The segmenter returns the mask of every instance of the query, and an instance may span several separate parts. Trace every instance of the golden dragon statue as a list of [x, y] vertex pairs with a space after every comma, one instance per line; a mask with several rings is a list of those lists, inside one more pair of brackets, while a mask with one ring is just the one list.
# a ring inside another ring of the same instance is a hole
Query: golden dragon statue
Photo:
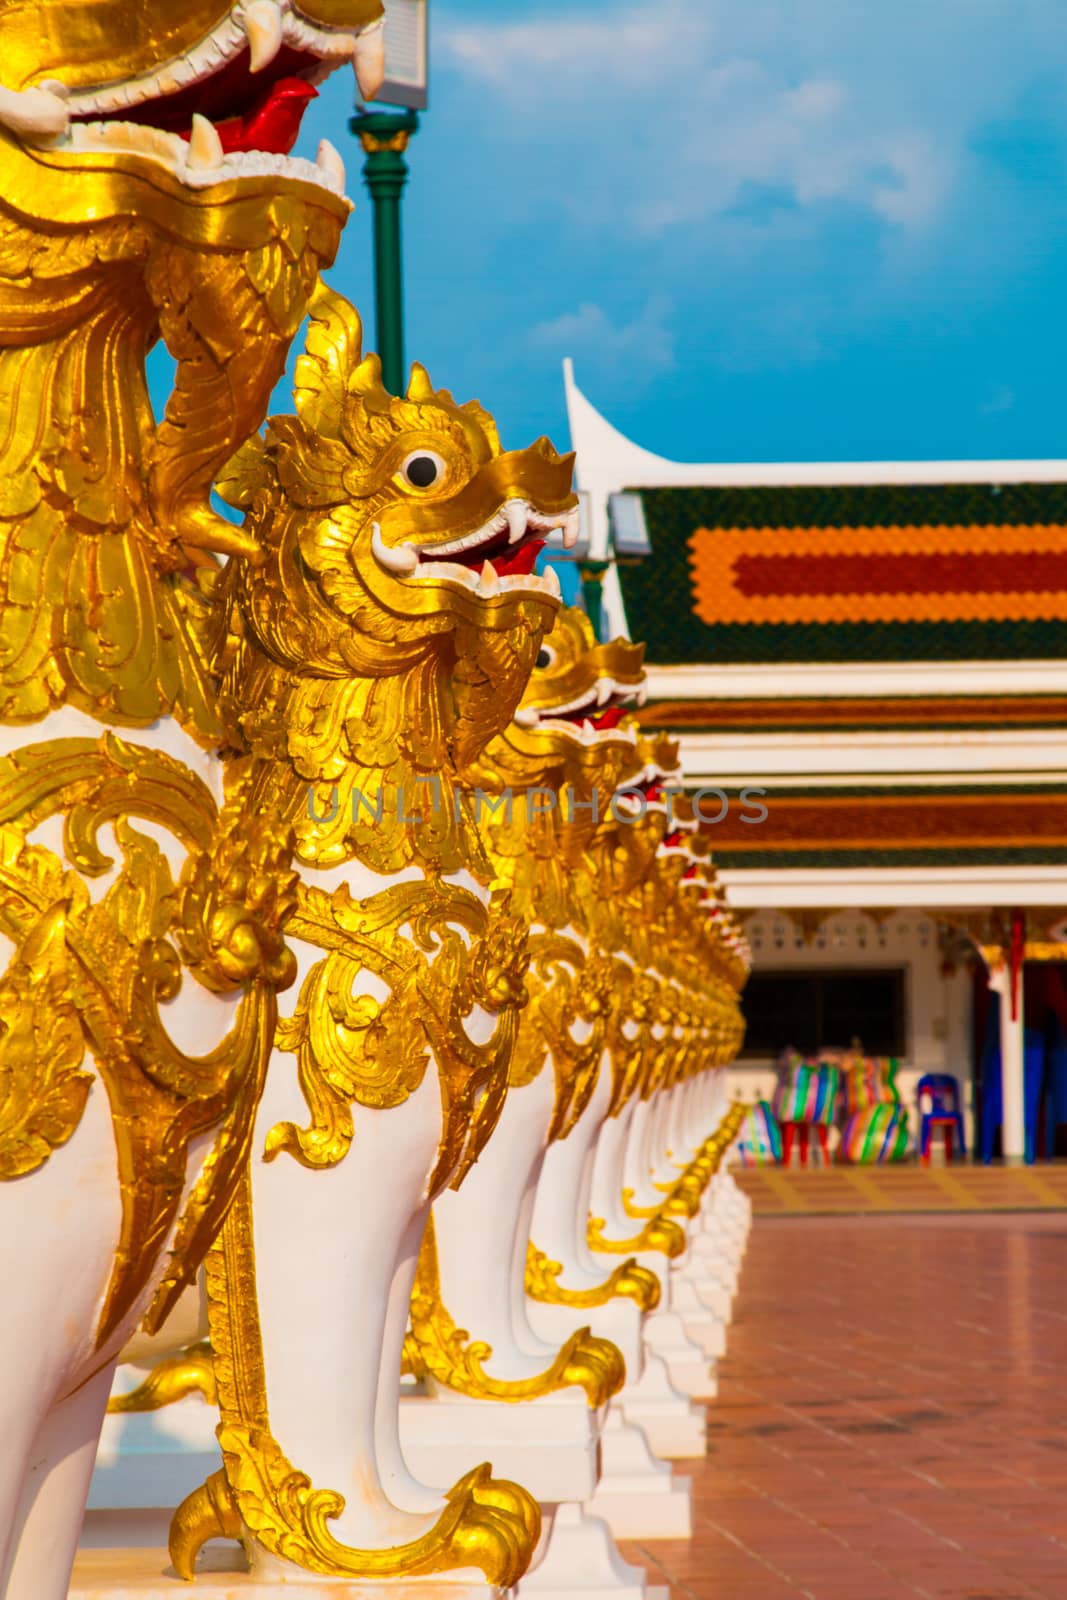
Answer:
[[[0, 1260], [7, 1286], [0, 1381], [5, 1444], [0, 1472], [0, 1589], [11, 1600], [59, 1600], [66, 1588], [115, 1356], [141, 1318], [156, 1327], [196, 1268], [228, 1202], [245, 1156], [273, 1037], [277, 993], [296, 973], [280, 932], [295, 902], [288, 827], [248, 809], [248, 763], [217, 757], [228, 737], [189, 608], [186, 574], [223, 556], [255, 562], [253, 543], [210, 505], [211, 478], [260, 423], [321, 268], [332, 260], [348, 210], [340, 157], [325, 144], [316, 163], [291, 157], [301, 111], [329, 71], [354, 62], [364, 93], [373, 94], [383, 70], [380, 0], [186, 0], [2, 0], [0, 22], [0, 930], [6, 956], [0, 1041]], [[171, 392], [159, 418], [148, 400], [146, 354], [162, 339], [174, 366]]]
[[737, 998], [748, 976], [747, 944], [716, 883], [708, 838], [697, 830], [697, 818], [688, 797], [682, 796], [655, 860], [652, 880], [657, 886], [656, 911], [646, 924], [642, 959], [654, 960], [665, 981], [670, 1003], [661, 1040], [651, 1040], [644, 1059], [627, 1184], [623, 1190], [623, 1209], [628, 1216], [654, 1220], [660, 1226], [672, 1219], [684, 1225], [700, 1211], [704, 1191], [739, 1123], [735, 1107], [709, 1140], [706, 1131], [709, 1110], [722, 1097], [715, 1070], [736, 1058], [745, 1029]]
[[[658, 1193], [655, 1205], [637, 1209], [632, 1195], [639, 1186], [643, 1192], [670, 1096], [667, 1091], [684, 1080], [730, 1061], [739, 1040], [738, 990], [743, 979], [729, 963], [716, 935], [707, 933], [705, 912], [684, 918], [677, 889], [693, 862], [684, 845], [694, 826], [691, 807], [683, 791], [674, 741], [644, 732], [638, 738], [640, 771], [630, 783], [640, 800], [627, 826], [605, 827], [593, 842], [596, 869], [582, 879], [587, 899], [587, 915], [598, 942], [628, 968], [610, 1041], [613, 1087], [592, 1170], [585, 1244], [606, 1265], [612, 1256], [657, 1252], [664, 1264], [656, 1272], [665, 1282], [668, 1262], [685, 1250], [685, 1234]], [[705, 1051], [705, 1013], [710, 1012], [721, 1027], [721, 1049]], [[636, 1233], [630, 1218], [639, 1214], [643, 1225]]]
[[[591, 831], [633, 758], [634, 734], [619, 730], [620, 705], [642, 686], [641, 648], [622, 641], [596, 647], [586, 616], [568, 609], [556, 617], [515, 717], [471, 769], [483, 840], [498, 880], [507, 885], [529, 931], [529, 1003], [521, 1016], [509, 1068], [509, 1092], [499, 1131], [461, 1190], [445, 1193], [435, 1202], [433, 1233], [426, 1238], [412, 1305], [410, 1338], [416, 1368], [436, 1383], [476, 1398], [522, 1401], [580, 1383], [591, 1406], [600, 1407], [621, 1384], [625, 1371], [615, 1346], [577, 1326], [577, 1316], [556, 1342], [540, 1338], [529, 1325], [523, 1288], [531, 1209], [548, 1147], [567, 1136], [582, 1114], [596, 1086], [611, 1003], [612, 971], [574, 925], [572, 864], [581, 858], [579, 839]], [[456, 1320], [472, 1330], [476, 1345], [454, 1332]], [[469, 1246], [475, 1227], [480, 1241], [476, 1259]]]
[[445, 1497], [414, 1480], [404, 1464], [397, 1431], [401, 1358], [412, 1280], [433, 1196], [461, 1181], [490, 1138], [504, 1103], [527, 962], [525, 925], [494, 881], [462, 775], [514, 711], [558, 604], [558, 583], [532, 569], [550, 530], [576, 531], [570, 462], [542, 439], [525, 450], [503, 452], [491, 417], [474, 402], [460, 406], [416, 365], [404, 397], [385, 393], [376, 355], [363, 355], [360, 318], [340, 296], [320, 287], [295, 375], [295, 415], [276, 417], [237, 453], [219, 483], [263, 558], [209, 578], [203, 648], [220, 670], [220, 705], [248, 759], [248, 808], [293, 826], [300, 883], [287, 934], [298, 965], [297, 1001], [280, 1024], [245, 1175], [206, 1268], [223, 1466], [176, 1512], [170, 1545], [176, 1569], [186, 1577], [207, 1538], [242, 1535], [255, 1571], [309, 1572], [343, 1578], [413, 1576], [476, 1566], [505, 1589], [525, 1571], [539, 1532], [537, 1504], [477, 1466]]

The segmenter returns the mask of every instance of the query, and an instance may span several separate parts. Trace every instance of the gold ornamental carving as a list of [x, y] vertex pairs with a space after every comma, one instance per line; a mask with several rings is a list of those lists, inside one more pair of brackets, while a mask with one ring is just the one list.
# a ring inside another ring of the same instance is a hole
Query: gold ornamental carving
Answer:
[[368, 154], [388, 152], [403, 153], [407, 150], [410, 134], [408, 129], [402, 129], [389, 136], [376, 135], [365, 129], [360, 129], [358, 135], [362, 149]]
[[[171, 712], [199, 739], [217, 743], [222, 733], [205, 664], [194, 639], [178, 570], [211, 559], [207, 552], [254, 554], [245, 538], [208, 507], [212, 479], [235, 449], [258, 427], [321, 266], [334, 256], [346, 207], [327, 193], [267, 194], [246, 184], [216, 185], [209, 199], [134, 158], [66, 155], [23, 148], [0, 131], [0, 386], [12, 399], [0, 448], [0, 708], [4, 721], [30, 721], [65, 703], [113, 725], [141, 727]], [[149, 406], [143, 359], [158, 329], [177, 358], [175, 387], [158, 427]]]
[[[219, 488], [241, 511], [264, 562], [255, 570], [234, 562], [214, 593], [227, 630], [212, 641], [223, 671], [222, 702], [259, 765], [258, 799], [293, 817], [300, 861], [324, 867], [354, 859], [386, 875], [416, 863], [432, 873], [472, 870], [486, 884], [491, 876], [460, 776], [512, 714], [558, 604], [552, 582], [528, 572], [500, 575], [480, 550], [499, 550], [501, 534], [513, 560], [567, 516], [574, 503], [570, 462], [543, 440], [524, 450], [503, 452], [491, 417], [473, 401], [461, 407], [417, 366], [405, 397], [385, 393], [376, 354], [363, 357], [360, 318], [340, 297], [321, 286], [313, 299], [310, 332], [296, 371], [296, 416], [271, 419], [265, 441], [253, 440], [234, 457]], [[507, 546], [508, 506], [523, 523], [518, 543]], [[411, 478], [416, 459], [437, 476], [425, 488]]]
[[[330, 953], [312, 968], [303, 985], [294, 1014], [279, 1024], [276, 1045], [297, 1055], [300, 1085], [312, 1116], [306, 1130], [286, 1122], [268, 1131], [263, 1155], [270, 1160], [284, 1150], [308, 1167], [327, 1167], [343, 1159], [354, 1135], [353, 1105], [383, 1108], [398, 1105], [418, 1086], [431, 1059], [435, 1059], [442, 1093], [443, 1125], [438, 1164], [428, 1186], [431, 1196], [446, 1182], [457, 1182], [474, 1161], [500, 1116], [520, 1005], [524, 1004], [525, 930], [498, 894], [487, 907], [467, 890], [437, 883], [397, 885], [356, 903], [344, 887], [330, 895], [304, 887], [289, 932]], [[476, 1004], [498, 1015], [497, 1027], [487, 1044], [473, 1044], [463, 1025]], [[352, 984], [369, 971], [389, 985], [388, 1000], [352, 993]], [[400, 926], [411, 927], [414, 938], [401, 937]]]
[[172, 1356], [165, 1357], [158, 1361], [144, 1380], [131, 1391], [118, 1395], [113, 1394], [108, 1404], [108, 1412], [112, 1414], [144, 1413], [164, 1408], [196, 1393], [200, 1394], [208, 1405], [214, 1406], [218, 1403], [212, 1350], [209, 1340], [196, 1342]]
[[[70, 997], [66, 929], [67, 902], [59, 900], [33, 923], [0, 982], [3, 1033], [0, 1037], [0, 1180], [32, 1173], [71, 1137], [80, 1120], [94, 1076], [80, 1068], [86, 1050], [77, 1010]], [[0, 836], [0, 851], [8, 841]]]
[[568, 1305], [576, 1308], [589, 1309], [609, 1303], [611, 1299], [619, 1297], [632, 1299], [644, 1313], [656, 1309], [661, 1299], [661, 1285], [657, 1275], [631, 1258], [619, 1265], [601, 1285], [583, 1290], [570, 1289], [559, 1282], [563, 1269], [561, 1264], [553, 1261], [529, 1242], [525, 1274], [525, 1290], [532, 1298], [544, 1303]]
[[[509, 560], [571, 511], [570, 463], [543, 440], [524, 451], [502, 452], [492, 419], [474, 402], [461, 407], [417, 366], [405, 397], [386, 394], [375, 354], [363, 356], [360, 318], [342, 298], [322, 286], [315, 292], [306, 347], [296, 366], [296, 416], [278, 417], [230, 463], [221, 485], [264, 560], [254, 571], [233, 563], [213, 593], [205, 647], [222, 672], [222, 703], [249, 748], [253, 809], [288, 818], [296, 835], [296, 862], [312, 868], [358, 863], [384, 879], [417, 866], [420, 881], [391, 885], [361, 901], [304, 884], [290, 932], [322, 952], [277, 1038], [294, 1055], [311, 1120], [304, 1130], [285, 1124], [268, 1135], [267, 1158], [284, 1151], [310, 1166], [341, 1160], [353, 1137], [352, 1105], [398, 1105], [418, 1083], [432, 1055], [442, 1086], [446, 1117], [434, 1187], [459, 1178], [491, 1132], [500, 1111], [526, 970], [525, 927], [499, 891], [485, 904], [445, 878], [463, 870], [486, 888], [494, 879], [460, 775], [509, 715], [557, 606], [552, 582], [527, 573], [499, 575], [477, 551], [507, 548]], [[498, 1028], [489, 1043], [475, 1046], [462, 1024], [476, 1006], [498, 1015]], [[390, 989], [384, 1002], [353, 987], [368, 972]], [[411, 461], [427, 463], [432, 483], [416, 482]]]
[[[288, 827], [247, 811], [246, 769], [230, 763], [221, 806], [175, 750], [218, 751], [227, 737], [202, 639], [203, 600], [188, 574], [215, 568], [215, 554], [255, 560], [249, 540], [210, 507], [211, 482], [231, 454], [259, 427], [321, 267], [332, 261], [349, 205], [336, 191], [237, 159], [198, 175], [180, 135], [114, 116], [115, 107], [166, 94], [162, 70], [185, 55], [244, 47], [234, 7], [210, 0], [174, 5], [9, 0], [0, 13], [5, 76], [0, 96], [0, 583], [0, 721], [23, 730], [23, 746], [0, 760], [0, 928], [15, 950], [1, 981], [5, 1025], [0, 1042], [0, 1179], [31, 1177], [75, 1132], [90, 1096], [106, 1096], [114, 1129], [121, 1205], [121, 1238], [95, 1332], [101, 1346], [158, 1284], [145, 1326], [156, 1328], [191, 1275], [226, 1209], [247, 1144], [274, 1031], [275, 992], [293, 977], [281, 930], [293, 902]], [[306, 0], [309, 64], [327, 70], [381, 14], [379, 0]], [[202, 1058], [178, 1049], [166, 1030], [165, 1008], [197, 988], [238, 997], [231, 1031]], [[175, 365], [171, 393], [159, 419], [150, 404], [144, 357], [161, 337]], [[47, 719], [62, 708], [99, 734], [54, 738]], [[171, 753], [138, 745], [137, 730], [151, 728]], [[115, 839], [112, 861], [97, 837], [106, 824]], [[190, 1152], [199, 1149], [199, 1175], [186, 1187]]]
[[[737, 998], [746, 967], [705, 853], [669, 821], [662, 790], [676, 772], [675, 747], [621, 717], [641, 682], [641, 646], [597, 642], [584, 615], [559, 612], [559, 582], [533, 568], [551, 530], [577, 531], [571, 460], [545, 441], [507, 452], [482, 406], [457, 403], [416, 365], [404, 396], [388, 395], [354, 309], [321, 283], [349, 209], [328, 154], [318, 173], [227, 154], [203, 117], [183, 136], [99, 105], [101, 82], [134, 99], [160, 69], [230, 45], [248, 6], [7, 0], [0, 21], [6, 69], [0, 116], [0, 718], [23, 744], [0, 758], [0, 932], [13, 951], [0, 978], [0, 1180], [30, 1180], [74, 1140], [87, 1108], [105, 1102], [114, 1129], [121, 1233], [94, 1334], [98, 1350], [147, 1306], [144, 1327], [157, 1330], [206, 1255], [211, 1338], [163, 1360], [113, 1412], [156, 1410], [196, 1391], [219, 1406], [222, 1467], [176, 1511], [170, 1541], [175, 1570], [187, 1579], [207, 1538], [244, 1537], [310, 1573], [347, 1579], [422, 1577], [474, 1565], [503, 1590], [521, 1578], [540, 1536], [540, 1511], [527, 1492], [475, 1466], [417, 1538], [388, 1549], [354, 1549], [335, 1536], [344, 1497], [311, 1481], [272, 1433], [256, 1285], [250, 1160], [293, 1161], [316, 1173], [345, 1161], [360, 1138], [359, 1108], [397, 1108], [436, 1071], [443, 1119], [427, 1195], [460, 1182], [495, 1130], [506, 1093], [550, 1066], [556, 1085], [549, 1140], [568, 1138], [610, 1070], [610, 1116], [728, 1061], [742, 1037]], [[620, 1352], [580, 1328], [543, 1373], [515, 1382], [490, 1376], [492, 1350], [456, 1327], [443, 1300], [431, 1222], [419, 1259], [405, 1351], [411, 1369], [471, 1397], [517, 1402], [576, 1386], [598, 1408], [626, 1379]], [[632, 1251], [682, 1252], [686, 1236], [672, 1216], [692, 1216], [741, 1120], [736, 1107], [650, 1209], [622, 1199], [643, 1226], [633, 1240], [606, 1240], [600, 1219], [588, 1219], [591, 1248], [627, 1257], [595, 1288], [567, 1289], [561, 1266], [529, 1245], [526, 1292], [549, 1303], [591, 1308], [622, 1295], [651, 1310], [661, 1287]], [[381, 0], [305, 0], [282, 8], [316, 81], [381, 20]], [[167, 1027], [168, 1006], [227, 996], [225, 1036], [202, 1056], [179, 1048]], [[272, 1050], [297, 1080], [306, 1111], [252, 1138]], [[572, 800], [549, 815], [526, 804], [480, 817], [472, 785], [496, 795], [533, 783]], [[291, 414], [262, 423], [297, 330], [311, 314]], [[150, 406], [144, 355], [161, 338], [175, 369], [161, 417]], [[650, 806], [623, 823], [605, 807], [626, 783]], [[357, 871], [361, 893], [313, 882], [325, 868]], [[310, 958], [281, 1018], [277, 1002], [298, 972], [287, 936]], [[215, 483], [242, 525], [212, 508]], [[406, 133], [373, 147], [404, 150]]]
[[543, 1373], [525, 1379], [499, 1380], [486, 1372], [485, 1365], [492, 1357], [492, 1347], [483, 1341], [472, 1341], [466, 1330], [457, 1327], [442, 1301], [432, 1217], [423, 1239], [411, 1301], [410, 1350], [413, 1369], [434, 1379], [440, 1384], [472, 1398], [516, 1403], [539, 1398], [573, 1385], [583, 1388], [589, 1407], [597, 1408], [606, 1403], [625, 1384], [626, 1370], [623, 1355], [612, 1342], [593, 1335], [588, 1327], [575, 1330]]
[[[100, 740], [55, 738], [0, 759], [0, 928], [19, 952], [2, 980], [11, 1005], [0, 1047], [0, 1171], [11, 1177], [33, 1172], [73, 1131], [92, 1086], [80, 1066], [89, 1051], [110, 1102], [115, 1129], [122, 1202], [122, 1237], [96, 1336], [102, 1344], [141, 1296], [172, 1228], [177, 1230], [146, 1326], [156, 1327], [191, 1277], [228, 1204], [247, 1145], [273, 1035], [276, 988], [292, 980], [292, 959], [279, 933], [293, 900], [289, 831], [261, 818], [243, 818], [247, 770], [235, 763], [221, 814], [204, 784], [173, 758], [105, 733]], [[191, 981], [221, 993], [244, 990], [232, 1030], [209, 1055], [197, 1058], [180, 1051], [166, 1031], [160, 1008]], [[185, 867], [176, 882], [161, 847], [136, 822], [161, 825], [185, 846]], [[183, 1196], [190, 1140], [215, 1129], [212, 1151], [189, 1195]], [[27, 833], [55, 815], [63, 818], [65, 858], [26, 840]], [[118, 865], [100, 847], [99, 832], [110, 822], [122, 857]], [[94, 902], [85, 886], [118, 866], [108, 889]]]
[[[360, 318], [344, 300], [320, 285], [295, 383], [296, 415], [276, 418], [229, 463], [219, 489], [245, 516], [242, 533], [259, 551], [259, 566], [235, 563], [203, 582], [202, 649], [221, 677], [220, 706], [248, 752], [249, 812], [280, 816], [292, 827], [301, 882], [287, 931], [313, 957], [274, 1042], [293, 1058], [308, 1117], [269, 1128], [260, 1155], [322, 1171], [346, 1159], [359, 1136], [358, 1108], [401, 1105], [433, 1067], [442, 1092], [442, 1134], [428, 1192], [459, 1181], [496, 1125], [503, 1100], [527, 966], [526, 927], [493, 879], [460, 774], [508, 718], [557, 606], [555, 586], [526, 570], [541, 535], [571, 511], [570, 463], [542, 440], [526, 451], [502, 452], [491, 417], [475, 404], [460, 407], [417, 367], [405, 397], [385, 393], [376, 356], [363, 356]], [[540, 1528], [528, 1497], [479, 1468], [455, 1486], [437, 1523], [412, 1544], [381, 1552], [345, 1548], [328, 1528], [343, 1506], [338, 1494], [313, 1488], [270, 1433], [257, 1303], [248, 1181], [208, 1265], [209, 1313], [220, 1408], [223, 1469], [176, 1514], [172, 1545], [177, 1570], [188, 1571], [202, 1540], [240, 1524], [264, 1547], [308, 1570], [343, 1577], [421, 1575], [474, 1564], [505, 1588], [526, 1568]], [[595, 1342], [568, 1357], [569, 1382], [594, 1365], [601, 1388], [622, 1380]], [[348, 867], [383, 884], [375, 893], [316, 887], [314, 869]], [[477, 1044], [466, 1023], [476, 1010], [496, 1019], [489, 1039]], [[479, 545], [518, 565], [499, 574]]]
[[[314, 1486], [272, 1437], [257, 1305], [249, 1172], [253, 1126], [272, 1047], [292, 1055], [308, 1116], [272, 1128], [259, 1155], [321, 1169], [342, 1160], [359, 1134], [355, 1107], [399, 1105], [432, 1065], [442, 1086], [444, 1132], [430, 1189], [459, 1180], [496, 1125], [525, 990], [527, 921], [496, 880], [461, 778], [515, 711], [558, 603], [558, 585], [531, 572], [541, 538], [575, 514], [570, 461], [545, 442], [505, 452], [487, 413], [434, 389], [419, 367], [404, 397], [387, 396], [352, 309], [320, 285], [348, 210], [328, 153], [315, 182], [296, 168], [225, 153], [204, 117], [182, 135], [95, 104], [101, 81], [139, 105], [144, 83], [228, 43], [251, 8], [193, 0], [187, 6], [11, 0], [0, 22], [7, 69], [0, 119], [54, 113], [64, 124], [32, 144], [0, 130], [0, 386], [8, 401], [0, 447], [0, 717], [26, 730], [24, 747], [0, 760], [0, 930], [14, 952], [0, 980], [0, 1178], [30, 1178], [73, 1138], [92, 1096], [106, 1097], [115, 1133], [122, 1234], [95, 1332], [101, 1346], [151, 1297], [145, 1327], [157, 1329], [207, 1251], [211, 1342], [164, 1362], [118, 1410], [153, 1409], [195, 1390], [218, 1398], [223, 1466], [175, 1515], [171, 1554], [186, 1578], [206, 1537], [242, 1535], [313, 1573], [351, 1578], [422, 1576], [475, 1564], [501, 1589], [518, 1581], [540, 1536], [540, 1512], [527, 1493], [475, 1467], [418, 1539], [388, 1550], [350, 1549], [333, 1534], [342, 1496]], [[317, 81], [381, 16], [380, 0], [306, 0], [281, 8]], [[199, 991], [230, 998], [228, 1034], [203, 1056], [180, 1049], [166, 1028], [166, 1007]], [[606, 1396], [623, 1381], [613, 1347], [578, 1340], [561, 1376]], [[297, 414], [258, 428], [308, 308], [312, 327], [297, 372]], [[352, 864], [382, 877], [382, 892], [357, 898], [295, 881], [298, 870]], [[161, 337], [175, 365], [164, 415], [152, 416], [143, 358]], [[317, 955], [281, 1025], [276, 997], [296, 976], [286, 931]], [[476, 1010], [496, 1017], [494, 1037], [476, 1045], [467, 1021]], [[214, 482], [245, 518], [239, 527], [211, 506]], [[69, 92], [69, 114], [54, 110], [53, 72]], [[73, 719], [55, 739], [45, 720], [60, 710]], [[434, 483], [409, 470], [413, 460], [436, 464]]]
[[680, 1225], [658, 1214], [647, 1222], [639, 1234], [623, 1241], [604, 1237], [605, 1219], [592, 1216], [588, 1219], [587, 1239], [590, 1249], [597, 1253], [626, 1254], [636, 1251], [659, 1251], [674, 1260], [685, 1252], [685, 1234]]
[[178, 1576], [192, 1579], [197, 1552], [212, 1537], [238, 1538], [246, 1529], [264, 1549], [313, 1573], [353, 1578], [425, 1576], [465, 1566], [477, 1566], [491, 1583], [507, 1589], [524, 1573], [540, 1534], [540, 1510], [530, 1495], [514, 1483], [491, 1479], [488, 1466], [475, 1467], [446, 1494], [446, 1508], [424, 1535], [388, 1549], [357, 1549], [341, 1543], [329, 1528], [345, 1508], [342, 1494], [317, 1487], [290, 1462], [271, 1432], [256, 1293], [250, 1184], [244, 1175], [219, 1238], [206, 1257], [213, 1365], [220, 1413], [218, 1436], [224, 1465], [178, 1507], [171, 1524], [170, 1555]]

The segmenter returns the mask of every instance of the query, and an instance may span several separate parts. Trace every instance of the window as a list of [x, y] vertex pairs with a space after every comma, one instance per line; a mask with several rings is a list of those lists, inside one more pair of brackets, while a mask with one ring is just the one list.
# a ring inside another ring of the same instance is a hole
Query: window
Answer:
[[866, 1054], [902, 1056], [906, 1048], [906, 968], [849, 970], [835, 969], [760, 971], [752, 973], [741, 999], [748, 1027], [742, 1054], [747, 1057], [773, 1057], [789, 1046], [805, 1054], [831, 1048], [847, 1048], [858, 1038]]

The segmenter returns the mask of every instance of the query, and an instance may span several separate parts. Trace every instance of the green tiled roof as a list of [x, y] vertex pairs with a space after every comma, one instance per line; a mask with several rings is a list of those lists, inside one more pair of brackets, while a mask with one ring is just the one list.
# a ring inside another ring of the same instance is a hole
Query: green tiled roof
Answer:
[[[634, 488], [642, 497], [652, 549], [651, 557], [618, 563], [630, 634], [648, 644], [647, 660], [654, 664], [1051, 658], [1067, 656], [1067, 620], [708, 624], [694, 614], [688, 542], [695, 529], [931, 527], [1067, 525], [1067, 484], [1018, 483], [1002, 485], [895, 485], [714, 488]], [[846, 531], [840, 548], [849, 548]]]
[[717, 867], [727, 869], [799, 870], [807, 868], [950, 867], [1061, 865], [1067, 863], [1067, 850], [1058, 847], [903, 850], [856, 849], [792, 851], [732, 851], [727, 847], [713, 851], [713, 859]]

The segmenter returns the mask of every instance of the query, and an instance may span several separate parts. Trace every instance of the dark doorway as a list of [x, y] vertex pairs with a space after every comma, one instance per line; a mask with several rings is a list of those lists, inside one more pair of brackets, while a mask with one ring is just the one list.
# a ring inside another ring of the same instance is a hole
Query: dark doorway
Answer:
[[860, 968], [852, 969], [789, 969], [753, 972], [742, 997], [747, 1024], [744, 1057], [775, 1057], [788, 1047], [808, 1055], [829, 1048], [848, 1048], [856, 1038], [867, 1055], [900, 1056], [906, 1052], [906, 968]]

